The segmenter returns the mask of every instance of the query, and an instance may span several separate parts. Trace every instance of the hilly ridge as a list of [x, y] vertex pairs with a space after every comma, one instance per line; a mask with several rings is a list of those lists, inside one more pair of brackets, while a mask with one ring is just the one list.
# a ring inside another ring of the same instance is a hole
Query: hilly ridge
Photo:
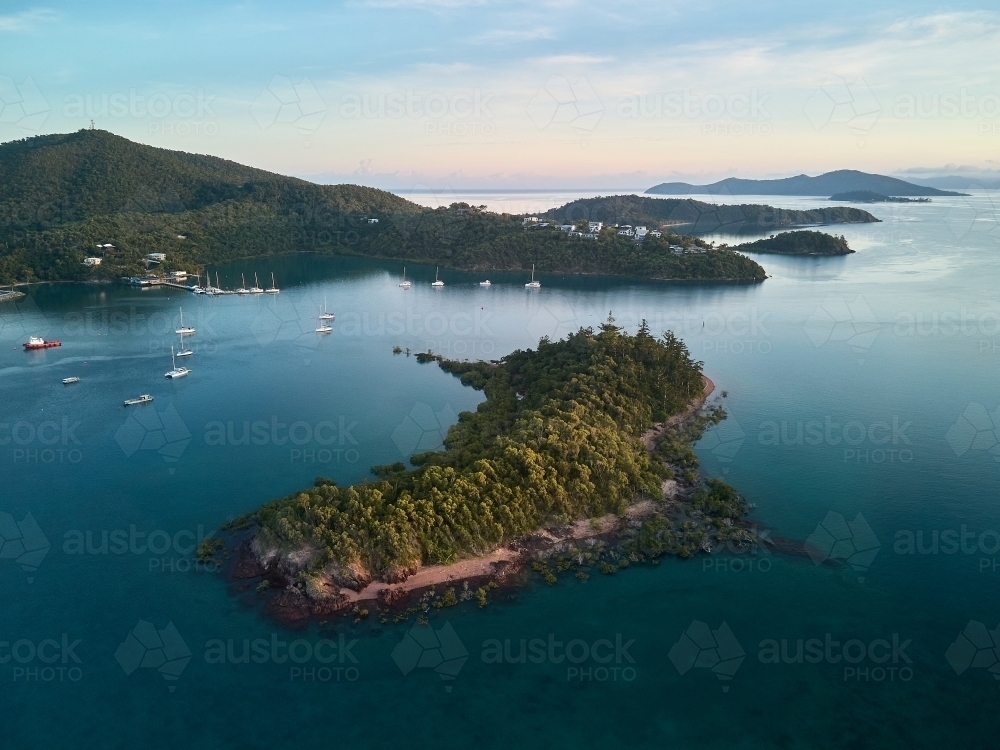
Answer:
[[[549, 227], [544, 231], [528, 231], [519, 216], [478, 210], [461, 203], [435, 209], [424, 208], [386, 191], [354, 185], [320, 185], [213, 157], [149, 147], [98, 129], [0, 144], [0, 283], [64, 280], [108, 280], [145, 273], [150, 252], [167, 256], [157, 271], [180, 270], [199, 273], [206, 265], [294, 252], [348, 254], [476, 271], [537, 269], [539, 273], [619, 275], [673, 281], [763, 281], [767, 274], [757, 262], [729, 249], [713, 247], [685, 233], [790, 227], [816, 224], [878, 221], [873, 215], [856, 208], [829, 208], [812, 211], [793, 211], [758, 205], [724, 206], [693, 201], [624, 196], [576, 201], [548, 213], [574, 220], [603, 216], [603, 221], [643, 221], [663, 227], [662, 236], [649, 235], [640, 243], [608, 227], [591, 239]], [[674, 253], [671, 246], [699, 247], [698, 253]], [[85, 257], [100, 256], [101, 265], [84, 265]]]
[[896, 178], [853, 170], [837, 170], [813, 177], [803, 174], [787, 178], [762, 180], [730, 178], [706, 185], [695, 185], [683, 182], [662, 183], [647, 189], [646, 194], [671, 195], [707, 194], [720, 195], [772, 195], [831, 196], [837, 193], [857, 191], [869, 191], [891, 196], [958, 196], [964, 194], [911, 183]]

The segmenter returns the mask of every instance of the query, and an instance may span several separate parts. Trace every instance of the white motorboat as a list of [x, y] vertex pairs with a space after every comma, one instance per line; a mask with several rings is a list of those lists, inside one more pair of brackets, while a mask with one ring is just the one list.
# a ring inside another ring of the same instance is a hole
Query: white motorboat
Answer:
[[62, 383], [65, 385], [72, 384], [80, 382], [80, 378], [76, 376], [71, 377], [63, 378]]
[[124, 402], [124, 406], [130, 406], [144, 404], [149, 403], [153, 401], [153, 397], [148, 394], [143, 394], [136, 398], [126, 399]]
[[488, 279], [479, 283], [479, 286], [484, 287], [491, 287], [491, 283]]

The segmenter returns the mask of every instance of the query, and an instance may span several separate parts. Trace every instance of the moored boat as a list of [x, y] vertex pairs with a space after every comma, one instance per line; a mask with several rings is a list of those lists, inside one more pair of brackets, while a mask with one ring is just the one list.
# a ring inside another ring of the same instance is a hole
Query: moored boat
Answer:
[[60, 341], [46, 341], [39, 337], [32, 336], [23, 346], [25, 350], [37, 350], [62, 346]]

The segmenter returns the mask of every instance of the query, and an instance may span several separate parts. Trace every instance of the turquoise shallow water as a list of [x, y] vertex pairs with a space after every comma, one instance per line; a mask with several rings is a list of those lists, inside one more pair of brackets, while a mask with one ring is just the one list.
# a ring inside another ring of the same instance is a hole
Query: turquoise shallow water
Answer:
[[[521, 274], [498, 274], [487, 291], [470, 275], [443, 271], [444, 290], [431, 290], [434, 268], [407, 268], [413, 289], [398, 289], [399, 264], [300, 255], [221, 268], [224, 286], [235, 286], [241, 272], [278, 278], [279, 297], [199, 299], [178, 291], [66, 285], [34, 287], [25, 301], [0, 307], [0, 512], [0, 574], [6, 594], [0, 612], [0, 672], [11, 747], [381, 747], [393, 743], [440, 747], [991, 747], [997, 728], [997, 682], [988, 669], [1000, 611], [995, 595], [1000, 569], [1000, 465], [989, 450], [998, 440], [1000, 337], [1000, 236], [990, 195], [874, 208], [884, 224], [841, 228], [858, 254], [836, 259], [758, 258], [772, 277], [759, 286], [669, 285], [622, 280], [542, 277], [543, 289], [526, 293]], [[682, 336], [713, 379], [731, 417], [698, 447], [707, 473], [727, 478], [756, 505], [752, 517], [772, 536], [817, 540], [836, 566], [758, 552], [706, 556], [526, 589], [481, 611], [470, 603], [431, 616], [440, 644], [427, 643], [424, 664], [402, 672], [415, 647], [403, 625], [335, 623], [294, 632], [266, 620], [212, 571], [192, 565], [191, 542], [229, 519], [324, 476], [358, 481], [369, 467], [439, 443], [443, 429], [482, 397], [443, 372], [391, 351], [395, 345], [460, 357], [494, 357], [605, 319], [609, 310], [630, 330], [643, 318]], [[164, 380], [180, 306], [194, 327], [190, 378]], [[63, 340], [60, 348], [26, 355], [19, 346], [30, 334]], [[333, 333], [320, 339], [313, 330], [324, 302], [337, 316]], [[821, 642], [819, 663], [796, 662], [797, 640]], [[149, 392], [153, 405], [125, 410], [122, 399]], [[267, 642], [244, 664], [243, 641]], [[753, 199], [800, 208], [814, 199]], [[543, 643], [521, 663], [521, 640]], [[458, 671], [442, 672], [432, 666], [438, 655]], [[729, 667], [713, 672], [716, 655]]]

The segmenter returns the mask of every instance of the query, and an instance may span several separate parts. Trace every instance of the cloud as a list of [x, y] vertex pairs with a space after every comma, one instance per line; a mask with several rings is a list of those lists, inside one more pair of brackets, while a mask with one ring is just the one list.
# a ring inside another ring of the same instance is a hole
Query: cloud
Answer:
[[495, 29], [472, 37], [469, 41], [473, 43], [484, 43], [507, 44], [551, 39], [555, 37], [549, 28], [539, 27], [524, 29]]
[[32, 9], [12, 15], [0, 15], [0, 32], [21, 32], [33, 30], [38, 25], [55, 21], [58, 17], [56, 13], [47, 9]]
[[533, 63], [558, 66], [565, 65], [582, 65], [606, 63], [615, 61], [615, 57], [572, 54], [564, 54], [538, 58], [531, 61]]

